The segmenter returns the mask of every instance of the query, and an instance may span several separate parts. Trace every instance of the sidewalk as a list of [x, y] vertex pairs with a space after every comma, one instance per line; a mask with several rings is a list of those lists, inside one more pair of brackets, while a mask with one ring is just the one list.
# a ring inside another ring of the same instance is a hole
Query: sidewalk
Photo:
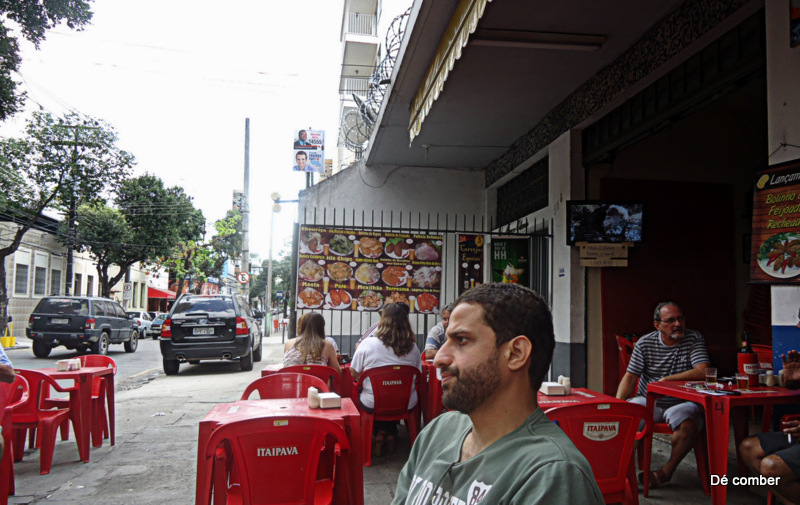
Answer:
[[[40, 476], [38, 454], [27, 451], [23, 461], [15, 465], [17, 495], [9, 498], [10, 504], [87, 505], [149, 505], [154, 504], [187, 505], [194, 503], [198, 421], [217, 403], [237, 400], [247, 384], [259, 376], [263, 366], [281, 362], [283, 351], [280, 336], [265, 338], [264, 358], [251, 373], [230, 373], [239, 366], [231, 363], [209, 363], [198, 367], [186, 366], [178, 377], [189, 380], [178, 381], [166, 378], [159, 368], [146, 372], [155, 379], [144, 383], [139, 379], [116, 384], [116, 446], [105, 445], [91, 451], [91, 463], [80, 464], [74, 440], [57, 442], [52, 472], [48, 475]], [[406, 432], [401, 428], [396, 451], [393, 455], [373, 459], [373, 467], [364, 468], [365, 505], [386, 505], [393, 499], [397, 476], [406, 460], [410, 449]], [[669, 485], [651, 492], [648, 500], [639, 495], [641, 504], [711, 504], [710, 497], [704, 496], [696, 470], [694, 454], [690, 454], [681, 465]], [[766, 503], [766, 492], [760, 489], [756, 495], [748, 489], [730, 485], [728, 489], [728, 505], [749, 505]], [[669, 454], [669, 444], [661, 439], [654, 441], [653, 467], [661, 466]], [[736, 475], [735, 452], [728, 460], [730, 475]]]

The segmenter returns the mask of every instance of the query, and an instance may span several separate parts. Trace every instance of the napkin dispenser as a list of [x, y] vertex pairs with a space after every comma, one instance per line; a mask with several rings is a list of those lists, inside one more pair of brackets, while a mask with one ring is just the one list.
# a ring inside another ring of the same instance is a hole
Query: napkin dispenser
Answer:
[[543, 382], [539, 390], [543, 394], [551, 396], [562, 396], [566, 395], [566, 391], [565, 386], [556, 382]]
[[341, 408], [341, 398], [338, 394], [334, 393], [319, 393], [319, 408], [324, 409], [328, 409]]
[[57, 371], [73, 371], [80, 370], [81, 366], [81, 362], [77, 357], [72, 359], [68, 359], [60, 360], [56, 362], [56, 367]]

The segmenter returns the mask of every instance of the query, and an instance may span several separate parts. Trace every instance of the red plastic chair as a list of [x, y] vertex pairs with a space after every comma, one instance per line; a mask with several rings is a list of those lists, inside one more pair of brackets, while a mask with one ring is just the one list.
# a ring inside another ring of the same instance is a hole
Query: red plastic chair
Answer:
[[[71, 407], [77, 399], [78, 387], [63, 388], [51, 377], [38, 371], [21, 369], [16, 371], [28, 381], [31, 393], [29, 401], [15, 412], [12, 417], [14, 456], [14, 461], [20, 461], [24, 454], [24, 443], [27, 430], [35, 428], [40, 448], [40, 475], [48, 474], [51, 469], [56, 436], [60, 425], [68, 419], [73, 419], [73, 429], [78, 429]], [[49, 409], [45, 404], [46, 397], [41, 394], [49, 387], [61, 393], [68, 393], [70, 397], [70, 408], [63, 408]]]
[[331, 392], [341, 393], [341, 378], [335, 369], [326, 365], [312, 364], [306, 364], [304, 365], [296, 365], [284, 367], [280, 369], [280, 373], [300, 373], [316, 376], [328, 385]]
[[[103, 439], [109, 439], [110, 433], [108, 419], [106, 391], [107, 381], [101, 377], [95, 377], [92, 384], [92, 447], [101, 447]], [[115, 361], [111, 357], [103, 355], [83, 355], [79, 357], [82, 367], [95, 367], [112, 368], [115, 376], [117, 372], [117, 367]]]
[[[404, 420], [412, 445], [419, 431], [420, 421], [420, 404], [422, 400], [422, 372], [414, 366], [406, 365], [390, 365], [365, 370], [359, 377], [359, 382], [363, 384], [367, 378], [371, 382], [375, 403], [373, 413], [368, 413], [359, 407], [362, 421], [362, 428], [364, 435], [364, 466], [371, 466], [372, 434], [374, 420], [393, 421]], [[415, 406], [409, 411], [408, 406], [412, 391], [416, 389], [418, 400]]]
[[[698, 435], [694, 449], [698, 475], [702, 483], [704, 494], [710, 497], [710, 472], [708, 462], [708, 456], [707, 439], [705, 430]], [[652, 443], [652, 437], [647, 437], [644, 444], [638, 445], [638, 459], [640, 468], [646, 471], [645, 475], [649, 475]], [[673, 431], [670, 427], [668, 423], [653, 423], [652, 433], [672, 435]], [[649, 491], [649, 477], [645, 481], [643, 492], [643, 497], [648, 497]]]
[[[549, 409], [546, 413], [549, 419], [557, 423], [589, 462], [604, 499], [605, 503], [638, 504], [638, 484], [636, 478], [634, 459], [634, 442], [643, 439], [652, 426], [652, 422], [646, 408], [638, 404], [617, 402], [605, 404], [579, 404]], [[640, 432], [639, 427], [641, 420], [645, 420], [645, 427]]]
[[312, 375], [297, 373], [278, 373], [259, 378], [248, 385], [245, 390], [240, 399], [247, 400], [255, 390], [258, 392], [261, 399], [265, 399], [302, 398], [307, 397], [308, 387], [315, 387], [321, 392], [329, 392], [327, 384], [317, 377]]
[[616, 338], [618, 350], [619, 372], [619, 380], [621, 380], [627, 370], [633, 351], [634, 345], [631, 341], [624, 337], [616, 334]]
[[13, 461], [13, 425], [12, 420], [13, 412], [29, 401], [29, 387], [27, 379], [17, 374], [13, 383], [0, 383], [0, 396], [3, 400], [0, 404], [0, 414], [4, 434], [8, 434], [5, 441], [5, 446], [0, 463], [0, 505], [7, 505], [9, 495], [15, 494], [15, 477]]
[[214, 504], [234, 503], [251, 504], [298, 504], [319, 505], [332, 503], [335, 478], [335, 467], [329, 470], [330, 478], [317, 480], [320, 458], [326, 444], [334, 443], [337, 455], [341, 455], [341, 451], [350, 451], [350, 443], [344, 430], [334, 422], [325, 419], [309, 417], [289, 417], [271, 416], [233, 422], [221, 425], [212, 433], [204, 452], [204, 463], [208, 469], [208, 481], [204, 483], [202, 503], [211, 503], [212, 495]]

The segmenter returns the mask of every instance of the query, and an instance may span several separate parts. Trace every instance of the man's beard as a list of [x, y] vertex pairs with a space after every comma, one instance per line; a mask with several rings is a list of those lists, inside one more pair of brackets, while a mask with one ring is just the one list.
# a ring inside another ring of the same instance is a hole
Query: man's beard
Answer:
[[456, 410], [468, 415], [481, 405], [494, 393], [501, 383], [500, 371], [498, 366], [500, 355], [499, 350], [495, 350], [494, 354], [470, 371], [461, 371], [455, 367], [448, 367], [441, 371], [445, 373], [451, 373], [455, 379], [455, 383], [450, 385], [444, 390], [442, 401], [444, 406], [451, 410]]

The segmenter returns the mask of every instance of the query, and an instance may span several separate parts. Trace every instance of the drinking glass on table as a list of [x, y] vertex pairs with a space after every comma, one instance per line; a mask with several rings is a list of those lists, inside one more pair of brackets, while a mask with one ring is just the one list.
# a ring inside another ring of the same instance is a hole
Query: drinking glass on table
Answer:
[[737, 374], [736, 377], [737, 386], [739, 390], [749, 390], [749, 378], [747, 374]]
[[717, 387], [717, 368], [705, 368], [706, 385], [709, 387]]

